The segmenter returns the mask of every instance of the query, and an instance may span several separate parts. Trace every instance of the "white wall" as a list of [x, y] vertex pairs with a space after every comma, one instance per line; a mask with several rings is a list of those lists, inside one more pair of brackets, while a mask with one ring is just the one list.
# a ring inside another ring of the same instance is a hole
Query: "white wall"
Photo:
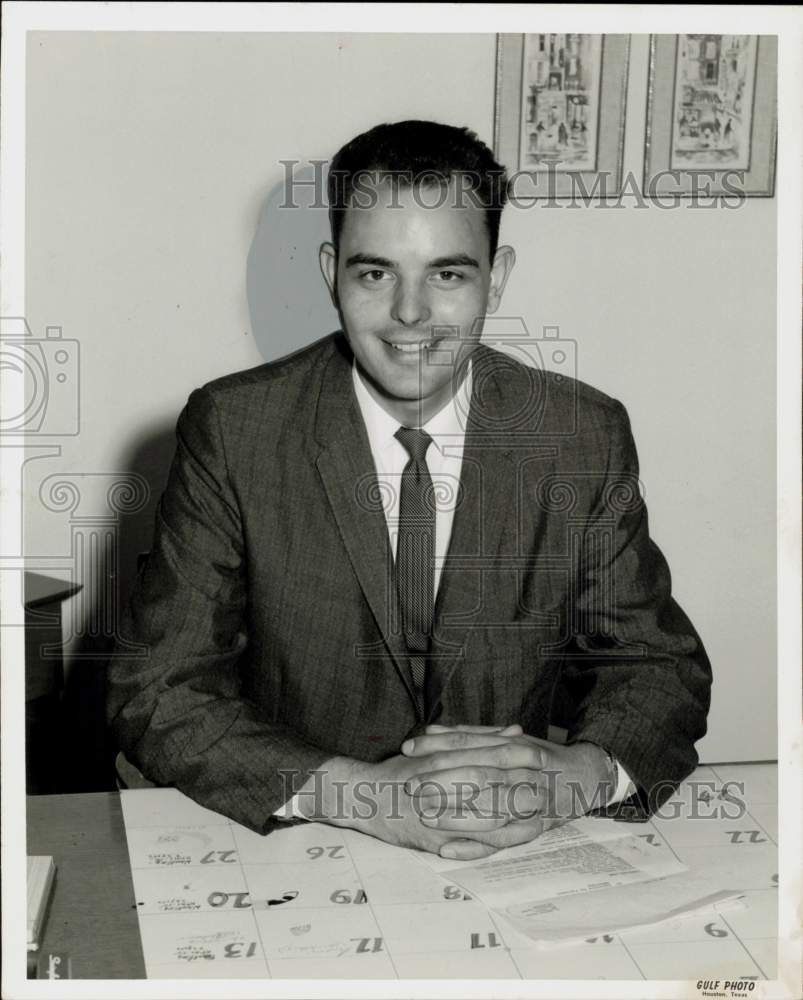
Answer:
[[[32, 33], [28, 44], [26, 314], [36, 336], [55, 323], [82, 344], [81, 434], [62, 442], [62, 456], [30, 462], [26, 478], [26, 545], [32, 556], [71, 556], [68, 515], [43, 509], [37, 498], [41, 480], [54, 473], [71, 474], [82, 492], [81, 512], [104, 513], [107, 478], [75, 475], [136, 470], [161, 490], [177, 414], [191, 389], [214, 376], [262, 362], [250, 325], [245, 285], [246, 261], [262, 203], [283, 175], [279, 159], [326, 158], [345, 140], [379, 121], [422, 116], [471, 126], [490, 144], [493, 134], [494, 36], [51, 33]], [[699, 750], [706, 761], [775, 758], [774, 463], [775, 200], [750, 199], [738, 210], [508, 209], [502, 237], [517, 248], [518, 262], [504, 302], [505, 313], [522, 315], [532, 331], [550, 323], [578, 342], [578, 376], [623, 400], [630, 412], [641, 457], [654, 537], [670, 560], [677, 596], [701, 632], [715, 666], [715, 687], [709, 734]], [[648, 43], [642, 35], [632, 45], [625, 165], [640, 177]], [[136, 552], [149, 546], [154, 495], [141, 513], [124, 519], [120, 575], [125, 590]], [[309, 281], [318, 281], [313, 246], [309, 246]]]

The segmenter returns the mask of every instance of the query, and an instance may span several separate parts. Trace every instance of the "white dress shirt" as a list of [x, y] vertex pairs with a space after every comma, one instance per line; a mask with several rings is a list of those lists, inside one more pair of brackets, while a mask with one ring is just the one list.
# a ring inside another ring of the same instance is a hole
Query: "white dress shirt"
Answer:
[[[469, 402], [471, 398], [472, 376], [470, 362], [467, 375], [451, 400], [434, 416], [419, 428], [432, 438], [425, 459], [431, 477], [436, 504], [434, 588], [433, 595], [437, 594], [451, 534], [455, 508], [459, 499], [461, 470]], [[366, 429], [375, 467], [394, 559], [397, 551], [399, 508], [402, 473], [411, 456], [395, 435], [402, 425], [374, 399], [355, 365], [352, 369], [354, 389]]]
[[[434, 589], [432, 594], [437, 594], [450, 539], [455, 509], [459, 501], [460, 477], [472, 384], [472, 369], [469, 361], [467, 374], [454, 396], [444, 407], [420, 428], [433, 438], [425, 457], [432, 481], [436, 504]], [[366, 429], [379, 485], [392, 552], [395, 560], [397, 546], [400, 491], [402, 472], [410, 457], [407, 450], [394, 436], [402, 425], [381, 406], [372, 395], [354, 363], [352, 369], [353, 387]], [[608, 804], [615, 804], [631, 794], [635, 789], [623, 767], [617, 763], [618, 781], [616, 789]], [[298, 808], [298, 794], [273, 814], [280, 818], [304, 818]]]

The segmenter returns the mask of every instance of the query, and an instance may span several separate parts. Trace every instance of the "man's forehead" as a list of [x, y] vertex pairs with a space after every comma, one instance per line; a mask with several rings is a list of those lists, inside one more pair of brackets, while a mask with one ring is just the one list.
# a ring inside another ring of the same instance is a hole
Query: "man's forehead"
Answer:
[[485, 209], [461, 194], [458, 179], [424, 181], [414, 184], [406, 184], [399, 180], [392, 179], [368, 180], [353, 190], [344, 213], [342, 238], [348, 233], [355, 235], [379, 230], [400, 235], [418, 233], [460, 233], [472, 242], [486, 238]]
[[424, 171], [415, 175], [405, 171], [360, 171], [353, 176], [348, 199], [349, 206], [374, 204], [392, 206], [411, 203], [429, 206], [444, 204], [456, 207], [483, 207], [481, 197], [476, 190], [476, 181], [469, 172], [456, 172], [448, 176], [432, 171]]

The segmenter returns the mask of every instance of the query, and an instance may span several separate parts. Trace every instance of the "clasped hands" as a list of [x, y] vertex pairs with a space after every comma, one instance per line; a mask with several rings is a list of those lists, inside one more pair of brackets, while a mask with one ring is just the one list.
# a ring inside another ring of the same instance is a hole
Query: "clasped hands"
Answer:
[[364, 765], [359, 776], [367, 779], [376, 787], [404, 784], [397, 815], [387, 815], [382, 809], [363, 822], [350, 825], [392, 843], [438, 853], [443, 857], [467, 861], [485, 857], [500, 849], [528, 842], [548, 829], [583, 814], [594, 805], [601, 805], [612, 795], [605, 752], [595, 744], [580, 742], [565, 747], [524, 734], [521, 725], [502, 727], [478, 726], [428, 726], [422, 734], [404, 742], [401, 753], [377, 764]]

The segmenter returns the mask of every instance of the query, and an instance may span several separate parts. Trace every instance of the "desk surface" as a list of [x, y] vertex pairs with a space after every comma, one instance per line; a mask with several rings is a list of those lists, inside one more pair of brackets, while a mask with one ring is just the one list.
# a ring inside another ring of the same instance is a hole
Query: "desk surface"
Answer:
[[[210, 813], [169, 789], [124, 793], [140, 797], [128, 835], [137, 857], [148, 856], [147, 868], [137, 867], [133, 873], [118, 794], [37, 797], [28, 801], [29, 853], [54, 855], [59, 870], [43, 946], [71, 954], [74, 978], [143, 978], [145, 971], [140, 933], [146, 938], [149, 974], [158, 978], [255, 977], [300, 978], [425, 978], [620, 979], [775, 978], [777, 943], [777, 794], [775, 765], [718, 765], [699, 769], [689, 781], [709, 786], [714, 799], [722, 799], [736, 780], [743, 782], [746, 812], [705, 822], [658, 818], [631, 831], [668, 850], [691, 867], [705, 867], [710, 859], [727, 855], [741, 875], [747, 908], [714, 915], [702, 912], [684, 922], [593, 939], [552, 951], [536, 951], [515, 941], [506, 927], [475, 910], [478, 902], [460, 902], [460, 914], [449, 896], [409, 905], [410, 880], [398, 886], [389, 878], [385, 845], [351, 832], [326, 828], [335, 840], [344, 840], [349, 856], [317, 868], [310, 889], [330, 911], [334, 902], [358, 902], [359, 889], [366, 889], [368, 907], [337, 906], [337, 933], [350, 941], [370, 943], [351, 956], [317, 934], [331, 926], [331, 917], [293, 906], [266, 912], [220, 909], [195, 903], [193, 892], [226, 867], [230, 874], [213, 895], [231, 900], [260, 880], [265, 898], [305, 885], [313, 875], [306, 862], [322, 848], [309, 846], [322, 829], [316, 824], [294, 826], [271, 836], [271, 856], [265, 865], [266, 840]], [[688, 782], [673, 797], [679, 803], [688, 798]], [[237, 861], [231, 867], [209, 861]], [[193, 856], [208, 853], [199, 864]]]
[[145, 978], [145, 971], [125, 831], [119, 795], [115, 793], [29, 796], [27, 806], [28, 855], [53, 855], [57, 866], [56, 882], [41, 949], [68, 954], [72, 960], [73, 978]]
[[26, 608], [31, 609], [65, 600], [79, 593], [84, 585], [69, 581], [65, 581], [26, 570], [24, 576], [24, 604]]

